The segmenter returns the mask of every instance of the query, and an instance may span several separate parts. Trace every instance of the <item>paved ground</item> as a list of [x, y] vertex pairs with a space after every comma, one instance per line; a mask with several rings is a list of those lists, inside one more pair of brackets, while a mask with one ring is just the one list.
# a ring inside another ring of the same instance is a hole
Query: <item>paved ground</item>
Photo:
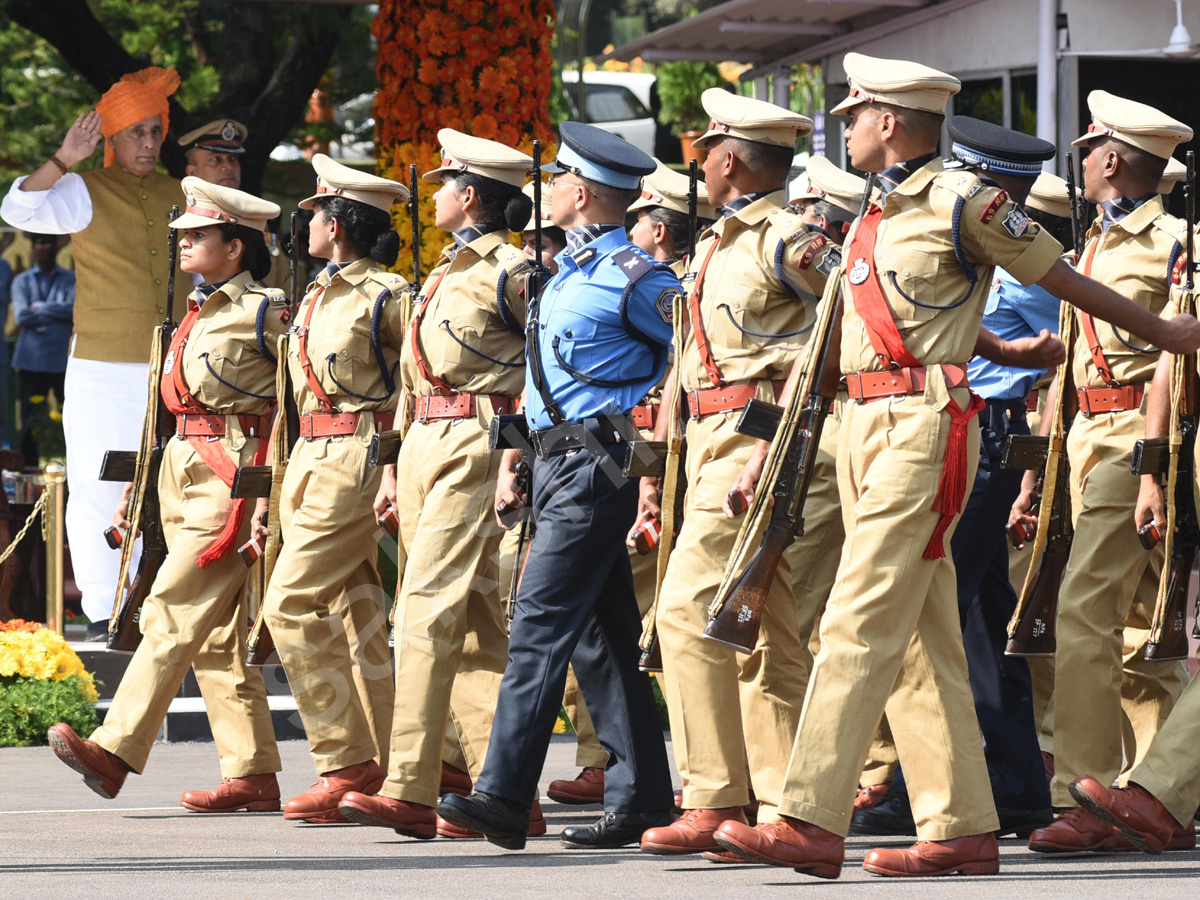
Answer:
[[[898, 898], [970, 897], [974, 900], [1069, 897], [1148, 898], [1194, 896], [1200, 875], [1200, 852], [1154, 858], [1135, 853], [1077, 859], [1040, 857], [1013, 839], [1002, 842], [1002, 871], [998, 877], [899, 882], [868, 877], [858, 866], [874, 841], [852, 838], [843, 875], [839, 882], [818, 881], [784, 870], [750, 866], [717, 866], [695, 858], [667, 859], [645, 856], [633, 850], [588, 853], [565, 850], [555, 838], [563, 826], [592, 820], [597, 810], [545, 803], [551, 836], [532, 840], [524, 853], [509, 853], [482, 842], [411, 841], [380, 830], [354, 826], [296, 826], [272, 814], [199, 816], [173, 805], [184, 788], [209, 787], [220, 778], [212, 744], [158, 745], [145, 776], [131, 777], [117, 801], [103, 801], [44, 748], [0, 750], [0, 898], [61, 898], [173, 900], [179, 898], [282, 900], [296, 898], [470, 898], [474, 900], [545, 897], [556, 891], [564, 897], [676, 898], [782, 897], [803, 889], [807, 896]], [[281, 745], [286, 769], [280, 778], [285, 797], [305, 789], [313, 780], [305, 744], [293, 741]], [[556, 737], [541, 784], [574, 772], [572, 742]]]

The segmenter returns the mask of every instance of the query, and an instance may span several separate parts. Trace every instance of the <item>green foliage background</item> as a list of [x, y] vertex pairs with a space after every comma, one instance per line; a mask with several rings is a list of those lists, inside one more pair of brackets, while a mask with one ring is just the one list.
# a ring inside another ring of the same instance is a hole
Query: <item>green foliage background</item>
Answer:
[[94, 709], [84, 696], [84, 682], [77, 676], [70, 676], [62, 681], [42, 680], [11, 676], [0, 678], [0, 747], [15, 747], [47, 744], [46, 731], [55, 724], [63, 721], [83, 736], [90, 735], [99, 723]]

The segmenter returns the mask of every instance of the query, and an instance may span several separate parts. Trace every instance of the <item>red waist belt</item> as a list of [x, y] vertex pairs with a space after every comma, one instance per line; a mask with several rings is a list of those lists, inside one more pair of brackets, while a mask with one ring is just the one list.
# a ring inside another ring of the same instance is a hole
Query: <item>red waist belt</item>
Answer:
[[[740, 410], [745, 408], [749, 402], [757, 397], [757, 381], [691, 391], [686, 395], [689, 415], [692, 420], [700, 420], [715, 414]], [[772, 381], [772, 385], [776, 400], [782, 391], [785, 381]]]
[[1079, 409], [1083, 415], [1088, 416], [1104, 413], [1118, 412], [1140, 408], [1145, 389], [1145, 384], [1137, 384], [1112, 387], [1083, 387], [1077, 389]]
[[[299, 415], [300, 438], [308, 440], [348, 435], [356, 432], [361, 414], [357, 412], [348, 413], [313, 413]], [[386, 431], [392, 428], [394, 417], [393, 413], [375, 412], [373, 416], [376, 431]]]
[[658, 411], [658, 406], [650, 404], [641, 404], [634, 407], [631, 411], [631, 417], [636, 428], [643, 431], [652, 431], [656, 423]]
[[[849, 398], [860, 403], [886, 397], [911, 395], [923, 392], [927, 381], [927, 367], [922, 366], [896, 368], [881, 372], [863, 371], [849, 373], [845, 377]], [[946, 379], [947, 386], [952, 388], [967, 386], [967, 371], [965, 366], [955, 365], [942, 365], [941, 369]]]
[[[198, 437], [205, 438], [217, 438], [225, 436], [227, 432], [227, 416], [220, 414], [203, 414], [187, 413], [176, 415], [177, 435], [184, 438]], [[270, 430], [270, 417], [257, 415], [237, 414], [242, 432], [247, 437], [264, 437]]]
[[1025, 402], [1026, 406], [1026, 411], [1030, 413], [1036, 413], [1039, 405], [1039, 390], [1034, 388], [1027, 397]]
[[513, 413], [516, 407], [516, 399], [501, 395], [481, 395], [466, 393], [459, 393], [450, 395], [428, 395], [416, 397], [414, 405], [414, 420], [423, 423], [435, 420], [472, 418], [476, 415], [479, 397], [488, 397], [491, 401], [493, 412], [498, 415], [505, 415]]

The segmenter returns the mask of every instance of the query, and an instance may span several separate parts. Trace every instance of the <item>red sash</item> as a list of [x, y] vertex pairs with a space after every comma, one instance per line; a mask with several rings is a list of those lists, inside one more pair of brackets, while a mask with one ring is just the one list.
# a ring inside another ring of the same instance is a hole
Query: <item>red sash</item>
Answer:
[[[878, 279], [874, 257], [877, 232], [883, 211], [875, 206], [859, 222], [844, 259], [852, 261], [847, 278], [850, 295], [856, 311], [862, 319], [873, 348], [886, 367], [915, 367], [925, 365], [908, 351], [896, 327], [893, 315]], [[944, 535], [961, 510], [967, 487], [967, 426], [986, 404], [981, 397], [970, 392], [970, 402], [964, 411], [951, 396], [946, 407], [951, 419], [944, 468], [932, 509], [941, 516], [923, 554], [923, 558], [931, 560], [945, 557]]]
[[[1080, 317], [1082, 330], [1095, 366], [1102, 379], [1111, 386], [1116, 387], [1117, 383], [1112, 374], [1111, 368], [1107, 362], [1094, 325], [1094, 318], [1090, 313], [1081, 312]], [[1087, 277], [1091, 277], [1091, 269], [1100, 240], [1098, 237], [1087, 250], [1082, 266], [1082, 274]]]
[[310, 323], [316, 308], [325, 290], [325, 285], [318, 285], [305, 316], [303, 324], [297, 331], [297, 352], [307, 383], [314, 394], [323, 412], [330, 413], [335, 411], [329, 396], [314, 373], [307, 347], [307, 339]]
[[688, 298], [688, 307], [692, 329], [702, 363], [713, 385], [717, 387], [725, 386], [725, 383], [712, 353], [711, 347], [704, 331], [700, 308], [700, 296], [705, 274], [710, 261], [720, 244], [720, 235], [709, 249], [702, 263]]
[[[183, 352], [189, 335], [199, 315], [200, 307], [193, 307], [184, 317], [172, 338], [160, 383], [160, 392], [167, 409], [175, 415], [191, 413], [210, 414], [214, 412], [196, 401], [184, 381], [182, 371]], [[244, 519], [246, 499], [236, 499], [229, 518], [215, 541], [195, 560], [198, 567], [205, 567], [222, 558], [233, 548]], [[209, 469], [227, 486], [232, 488], [237, 467], [219, 441], [210, 441], [196, 436], [186, 439]], [[265, 464], [268, 441], [261, 438], [251, 464], [260, 465]]]

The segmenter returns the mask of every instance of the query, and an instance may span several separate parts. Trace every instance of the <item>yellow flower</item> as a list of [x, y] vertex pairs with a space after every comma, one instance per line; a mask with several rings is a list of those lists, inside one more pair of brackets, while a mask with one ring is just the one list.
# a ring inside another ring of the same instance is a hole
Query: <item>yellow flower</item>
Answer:
[[62, 421], [62, 413], [58, 410], [51, 410], [48, 414], [51, 421], [60, 422]]
[[0, 631], [0, 677], [18, 676], [40, 680], [61, 681], [72, 676], [78, 676], [83, 683], [84, 695], [92, 703], [98, 699], [92, 674], [87, 672], [81, 660], [63, 637], [48, 629], [42, 628], [34, 632], [22, 631]]
[[34, 395], [30, 397], [30, 402], [35, 405], [43, 404], [47, 399], [46, 395]]

